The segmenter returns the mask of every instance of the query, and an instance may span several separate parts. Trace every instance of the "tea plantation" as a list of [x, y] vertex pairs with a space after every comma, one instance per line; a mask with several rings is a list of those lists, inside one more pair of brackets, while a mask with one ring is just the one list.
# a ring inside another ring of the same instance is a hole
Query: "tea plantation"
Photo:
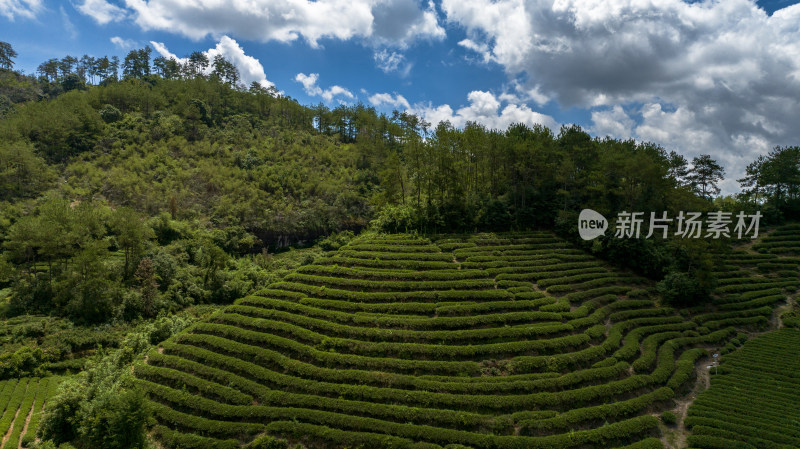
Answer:
[[[573, 448], [594, 447], [663, 448], [661, 416], [693, 387], [696, 364], [712, 351], [732, 352], [748, 338], [746, 332], [766, 330], [775, 323], [774, 308], [798, 288], [798, 259], [777, 253], [795, 240], [764, 240], [754, 248], [731, 251], [719, 273], [713, 306], [680, 312], [660, 305], [651, 284], [634, 275], [616, 271], [547, 232], [456, 235], [423, 238], [412, 235], [367, 233], [251, 296], [246, 297], [165, 342], [134, 367], [138, 385], [148, 394], [157, 422], [152, 435], [167, 448], [285, 447], [285, 442], [319, 448]], [[731, 437], [728, 429], [700, 420], [704, 409], [695, 406], [686, 422], [695, 428], [691, 442], [699, 447], [734, 447], [701, 445], [705, 441]], [[733, 382], [761, 340], [757, 339], [722, 369]], [[778, 423], [769, 431], [783, 436], [763, 439], [795, 447], [798, 429]], [[773, 399], [796, 410], [800, 400], [795, 393]], [[723, 402], [716, 381], [705, 402]], [[796, 368], [774, 382], [796, 380]], [[760, 381], [741, 373], [742, 387]], [[775, 237], [794, 235], [794, 227], [774, 232]]]
[[800, 448], [800, 414], [797, 407], [800, 402], [800, 330], [782, 329], [764, 335], [748, 342], [738, 351], [728, 356], [721, 365], [718, 374], [713, 376], [711, 388], [700, 395], [690, 408], [685, 424], [691, 427], [693, 433], [688, 440], [692, 448]]
[[16, 449], [20, 447], [27, 447], [26, 443], [34, 439], [47, 399], [56, 393], [59, 380], [56, 376], [47, 378], [28, 378], [0, 381], [0, 434], [3, 438], [0, 442], [0, 449]]

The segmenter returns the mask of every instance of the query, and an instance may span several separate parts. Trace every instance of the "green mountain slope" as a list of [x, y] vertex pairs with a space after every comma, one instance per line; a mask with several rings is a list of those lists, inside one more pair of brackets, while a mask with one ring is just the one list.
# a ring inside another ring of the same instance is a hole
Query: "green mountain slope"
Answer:
[[780, 329], [747, 342], [741, 349], [723, 358], [718, 374], [712, 374], [711, 388], [700, 395], [690, 408], [685, 423], [693, 432], [688, 438], [689, 446], [697, 448], [787, 448], [800, 446], [800, 417], [798, 413], [800, 378], [800, 331], [793, 329]]
[[772, 304], [783, 287], [798, 284], [798, 280], [778, 279], [751, 287], [718, 287], [719, 311], [682, 316], [672, 309], [658, 306], [645, 279], [617, 272], [546, 232], [477, 235], [430, 240], [409, 235], [366, 235], [227, 308], [163, 344], [135, 369], [139, 385], [151, 398], [157, 420], [156, 435], [167, 447], [239, 447], [265, 434], [314, 447], [440, 447], [456, 444], [477, 448], [512, 447], [608, 447], [638, 442], [644, 447], [660, 447], [658, 412], [672, 408], [672, 399], [683, 395], [695, 371], [695, 361], [738, 336], [736, 328], [762, 327], [773, 309], [751, 299], [769, 298]]

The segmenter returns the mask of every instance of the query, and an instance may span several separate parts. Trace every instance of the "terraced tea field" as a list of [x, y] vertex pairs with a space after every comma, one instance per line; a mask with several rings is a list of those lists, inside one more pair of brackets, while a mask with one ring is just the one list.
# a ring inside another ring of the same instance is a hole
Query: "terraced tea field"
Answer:
[[775, 255], [735, 250], [722, 270], [714, 307], [681, 313], [658, 305], [652, 286], [642, 278], [610, 269], [596, 259], [545, 232], [496, 235], [486, 234], [428, 239], [409, 235], [366, 235], [231, 306], [164, 343], [135, 368], [138, 384], [150, 397], [158, 423], [153, 434], [165, 448], [231, 448], [243, 446], [264, 434], [318, 448], [566, 448], [599, 447], [662, 448], [662, 424], [657, 416], [692, 388], [696, 362], [714, 349], [732, 350], [747, 337], [741, 331], [766, 329], [773, 320], [773, 307], [799, 286], [796, 262]]
[[711, 388], [700, 395], [690, 408], [685, 422], [693, 431], [688, 441], [692, 448], [800, 448], [800, 413], [797, 408], [800, 403], [800, 330], [782, 329], [764, 335], [747, 342], [740, 350], [726, 357], [719, 369], [719, 374], [713, 376]]
[[22, 442], [34, 438], [47, 399], [55, 394], [59, 378], [50, 377], [41, 379], [35, 378], [28, 378], [0, 381], [0, 434], [3, 438], [0, 442], [0, 449], [16, 449], [22, 447]]

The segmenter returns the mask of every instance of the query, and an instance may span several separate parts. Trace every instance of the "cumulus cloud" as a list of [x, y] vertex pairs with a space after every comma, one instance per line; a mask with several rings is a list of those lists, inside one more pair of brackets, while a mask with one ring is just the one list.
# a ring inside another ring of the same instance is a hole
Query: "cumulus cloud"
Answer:
[[557, 132], [559, 124], [551, 117], [532, 110], [526, 105], [508, 101], [516, 98], [512, 96], [502, 95], [498, 98], [493, 93], [485, 91], [471, 91], [467, 97], [469, 104], [454, 111], [450, 105], [414, 105], [409, 111], [421, 117], [435, 126], [442, 121], [448, 121], [456, 127], [463, 127], [468, 121], [481, 123], [489, 128], [498, 129], [505, 129], [510, 125], [516, 123], [523, 123], [529, 125], [539, 124], [547, 127]]
[[121, 37], [117, 36], [110, 37], [110, 42], [114, 44], [118, 48], [122, 50], [127, 50], [135, 48], [137, 45], [137, 41], [130, 39], [125, 39]]
[[[158, 30], [180, 34], [196, 40], [211, 36], [233, 35], [249, 40], [290, 42], [302, 38], [315, 48], [321, 38], [339, 39], [362, 38], [376, 43], [403, 47], [419, 38], [442, 38], [444, 34], [432, 2], [422, 8], [417, 0], [252, 0], [245, 2], [223, 2], [216, 0], [126, 0], [124, 9], [117, 7], [104, 0], [85, 0], [79, 10], [101, 23], [129, 17], [144, 30]], [[90, 4], [99, 6], [91, 9]]]
[[104, 0], [85, 0], [75, 6], [77, 10], [93, 19], [100, 25], [104, 25], [110, 22], [119, 20], [125, 17], [125, 10]]
[[42, 0], [0, 0], [0, 14], [12, 21], [18, 16], [30, 19], [35, 18], [39, 11], [42, 10]]
[[445, 31], [439, 24], [439, 20], [436, 13], [435, 5], [430, 1], [425, 10], [420, 9], [417, 0], [378, 0], [371, 3], [371, 12], [373, 17], [372, 30], [372, 36], [366, 36], [376, 38], [386, 44], [404, 46], [413, 41], [418, 37], [433, 38], [439, 39], [445, 37]]
[[409, 74], [413, 64], [407, 61], [404, 55], [398, 52], [385, 49], [381, 49], [380, 51], [376, 51], [373, 55], [374, 60], [379, 68], [386, 73], [394, 72], [397, 71], [403, 78]]
[[467, 38], [462, 40], [458, 42], [458, 45], [470, 50], [479, 54], [483, 57], [483, 62], [489, 62], [491, 59], [491, 55], [489, 51], [489, 46], [485, 43], [478, 43], [472, 40]]
[[167, 59], [175, 59], [178, 63], [184, 64], [188, 62], [188, 58], [180, 58], [175, 54], [169, 51], [169, 50], [164, 43], [154, 41], [150, 41], [150, 44], [157, 53]]
[[[307, 95], [312, 96], [321, 96], [326, 102], [330, 102], [335, 97], [344, 97], [350, 99], [354, 99], [355, 97], [348, 89], [335, 85], [327, 89], [323, 89], [316, 84], [320, 75], [316, 73], [312, 73], [308, 75], [299, 72], [294, 79], [302, 84]], [[340, 98], [339, 102], [343, 102]]]
[[601, 137], [608, 136], [615, 138], [619, 138], [626, 139], [632, 137], [632, 130], [634, 125], [634, 121], [623, 109], [621, 105], [615, 105], [612, 109], [592, 111], [591, 118], [593, 125], [590, 130], [596, 135]]
[[409, 109], [410, 105], [406, 98], [399, 94], [394, 95], [387, 93], [376, 93], [368, 98], [368, 100], [373, 106], [378, 107], [384, 105], [389, 105], [396, 109]]
[[[215, 47], [203, 52], [208, 58], [212, 62], [215, 56], [220, 55], [233, 64], [238, 70], [240, 74], [240, 81], [246, 85], [251, 85], [254, 81], [263, 87], [268, 88], [275, 85], [271, 81], [267, 80], [263, 66], [258, 59], [245, 54], [244, 49], [239, 45], [237, 41], [227, 36], [222, 36]], [[188, 58], [180, 58], [169, 50], [163, 43], [152, 41], [150, 43], [154, 50], [162, 56], [168, 59], [174, 59], [183, 64], [188, 62]], [[213, 66], [209, 65], [206, 71], [209, 75], [213, 70]]]
[[[730, 179], [740, 177], [747, 162], [773, 146], [800, 142], [800, 128], [794, 122], [800, 111], [800, 4], [786, 7], [769, 16], [752, 0], [694, 1], [670, 0], [443, 0], [442, 8], [449, 22], [463, 25], [469, 38], [460, 45], [503, 67], [510, 77], [524, 79], [525, 87], [566, 107], [574, 106], [591, 110], [594, 130], [606, 132], [632, 132], [633, 136], [650, 139], [691, 156], [708, 153], [727, 165]], [[619, 107], [625, 106], [634, 122], [626, 121]]]
[[687, 107], [679, 107], [674, 110], [663, 109], [659, 103], [647, 103], [641, 109], [642, 122], [634, 130], [634, 136], [639, 140], [657, 142], [669, 149], [681, 149], [692, 158], [704, 154], [711, 154], [726, 170], [726, 178], [720, 185], [724, 193], [739, 191], [736, 179], [742, 177], [746, 166], [759, 154], [767, 153], [771, 146], [765, 138], [751, 133], [740, 132], [728, 137], [705, 124], [718, 114], [712, 107], [699, 111], [695, 111]]

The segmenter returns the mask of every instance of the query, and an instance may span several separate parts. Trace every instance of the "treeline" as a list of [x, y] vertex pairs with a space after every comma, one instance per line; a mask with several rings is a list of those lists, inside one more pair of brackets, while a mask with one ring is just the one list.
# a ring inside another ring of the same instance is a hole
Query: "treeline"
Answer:
[[[594, 138], [577, 126], [563, 127], [556, 133], [545, 127], [516, 124], [501, 132], [470, 122], [461, 130], [445, 122], [434, 126], [408, 113], [383, 114], [361, 104], [305, 107], [260, 85], [242, 86], [235, 68], [221, 57], [210, 61], [204, 53], [194, 52], [183, 62], [152, 57], [150, 48], [133, 50], [124, 58], [69, 57], [44, 61], [37, 77], [13, 71], [14, 49], [0, 45], [0, 228], [0, 289], [18, 311], [53, 311], [90, 322], [125, 317], [148, 316], [154, 313], [142, 287], [158, 284], [154, 310], [170, 310], [201, 301], [225, 302], [260, 285], [270, 251], [293, 244], [306, 243], [340, 230], [360, 230], [371, 222], [377, 229], [429, 233], [515, 230], [552, 227], [576, 243], [577, 212], [589, 207], [612, 219], [620, 211], [662, 212], [707, 211], [717, 207], [755, 209], [765, 201], [775, 205], [776, 219], [797, 201], [797, 180], [785, 172], [784, 154], [797, 154], [797, 150], [779, 149], [759, 164], [752, 195], [720, 205], [711, 202], [725, 171], [708, 155], [689, 160], [652, 143]], [[586, 245], [588, 250], [659, 280], [674, 270], [688, 275], [714, 266], [702, 243], [675, 240], [616, 239], [609, 236]], [[141, 224], [140, 249], [127, 253], [118, 221]], [[145, 258], [154, 272], [137, 281], [136, 273]], [[100, 307], [85, 316], [81, 301]], [[702, 286], [714, 283], [692, 274]], [[111, 279], [114, 289], [96, 279]]]
[[[124, 79], [145, 79], [153, 75], [165, 79], [173, 79], [214, 78], [233, 86], [240, 88], [241, 75], [235, 65], [221, 55], [216, 55], [212, 60], [203, 52], [195, 51], [182, 62], [175, 59], [162, 56], [151, 58], [152, 50], [149, 46], [144, 48], [130, 51], [121, 62], [118, 56], [94, 57], [86, 54], [79, 58], [68, 55], [62, 58], [51, 58], [37, 66], [36, 73], [40, 79], [53, 84], [62, 84], [65, 90], [77, 88], [84, 84], [106, 84]], [[254, 83], [251, 87], [257, 88], [259, 83]], [[273, 86], [271, 91], [274, 95], [276, 91]]]
[[766, 155], [761, 155], [747, 167], [745, 177], [739, 180], [743, 190], [739, 197], [744, 202], [759, 207], [765, 215], [774, 221], [791, 220], [800, 220], [800, 147], [796, 146], [777, 147]]

